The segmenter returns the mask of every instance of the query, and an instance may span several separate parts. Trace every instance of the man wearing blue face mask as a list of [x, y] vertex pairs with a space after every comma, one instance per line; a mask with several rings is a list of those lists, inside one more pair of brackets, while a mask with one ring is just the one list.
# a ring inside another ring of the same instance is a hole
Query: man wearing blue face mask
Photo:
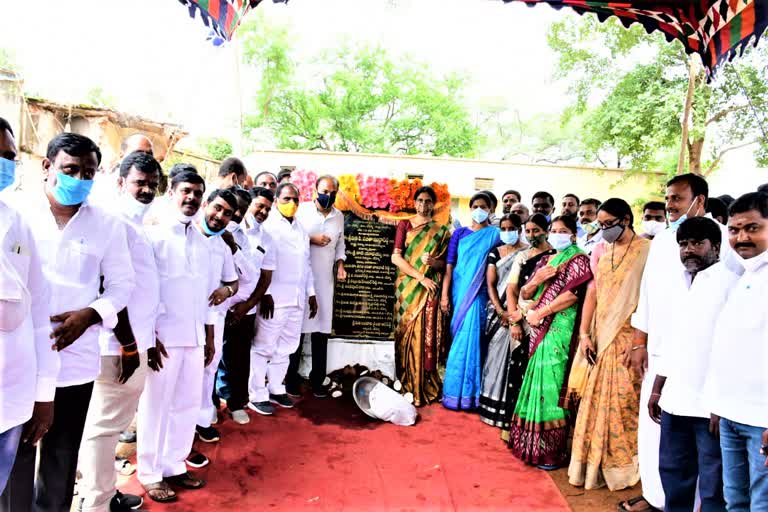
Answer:
[[44, 197], [32, 202], [27, 195], [18, 207], [30, 225], [40, 248], [44, 273], [51, 286], [51, 338], [62, 359], [54, 400], [54, 422], [40, 442], [39, 461], [34, 445], [22, 442], [0, 510], [69, 510], [72, 501], [78, 453], [95, 379], [100, 371], [99, 327], [115, 329], [119, 312], [125, 308], [134, 287], [134, 273], [123, 222], [87, 202], [101, 158], [100, 149], [87, 137], [72, 133], [62, 133], [49, 143], [43, 165], [46, 182]]
[[533, 214], [539, 213], [545, 216], [548, 222], [551, 221], [552, 215], [554, 208], [554, 197], [549, 193], [545, 191], [539, 191], [534, 194], [532, 198], [532, 206]]
[[[310, 375], [310, 383], [314, 397], [323, 398], [328, 394], [323, 384], [327, 374], [327, 344], [332, 325], [335, 280], [345, 281], [347, 276], [344, 264], [346, 259], [344, 233], [344, 215], [333, 205], [340, 185], [335, 177], [327, 175], [317, 179], [315, 189], [315, 201], [302, 203], [296, 213], [296, 218], [310, 238], [310, 256], [318, 305], [318, 314], [310, 318], [310, 311], [305, 311], [302, 329], [302, 334], [310, 333], [311, 343], [312, 367]], [[296, 352], [291, 356], [286, 385], [287, 392], [294, 397], [300, 395], [300, 381], [299, 370], [303, 343], [303, 339]]]
[[[621, 504], [627, 510], [641, 510], [650, 506], [658, 508], [664, 508], [665, 498], [659, 474], [659, 458], [660, 426], [652, 420], [645, 407], [650, 400], [663, 343], [675, 342], [667, 335], [679, 320], [677, 313], [679, 300], [686, 295], [688, 287], [684, 277], [684, 267], [680, 260], [676, 232], [678, 226], [688, 218], [704, 216], [709, 189], [705, 178], [694, 174], [685, 174], [674, 177], [667, 183], [666, 196], [666, 205], [671, 227], [655, 236], [651, 246], [642, 278], [639, 302], [631, 322], [635, 330], [631, 355], [631, 363], [635, 371], [643, 377], [638, 435], [638, 455], [641, 479], [643, 486], [643, 497]], [[730, 250], [729, 244], [722, 244], [720, 250], [720, 260], [725, 262]], [[724, 239], [727, 235], [725, 226], [721, 226]]]
[[[33, 447], [50, 427], [53, 419], [53, 401], [59, 366], [59, 354], [51, 346], [49, 312], [50, 291], [43, 274], [39, 252], [31, 230], [20, 214], [0, 200], [0, 291], [0, 391], [2, 398], [0, 402], [0, 493], [4, 490], [21, 442]], [[5, 119], [0, 118], [0, 192], [14, 183], [17, 151], [12, 129]]]

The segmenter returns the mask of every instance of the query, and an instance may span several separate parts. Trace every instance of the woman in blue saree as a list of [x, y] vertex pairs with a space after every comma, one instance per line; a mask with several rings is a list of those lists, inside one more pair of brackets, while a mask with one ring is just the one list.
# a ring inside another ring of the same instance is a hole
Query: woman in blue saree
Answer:
[[447, 362], [443, 388], [443, 404], [447, 409], [462, 410], [478, 408], [481, 393], [482, 359], [481, 335], [485, 327], [488, 296], [485, 277], [488, 253], [495, 247], [501, 244], [499, 229], [490, 225], [489, 218], [491, 199], [483, 192], [474, 195], [469, 202], [473, 220], [471, 226], [459, 228], [452, 234], [448, 248], [446, 274], [443, 283], [441, 307], [445, 313], [452, 309], [451, 328], [452, 342]]

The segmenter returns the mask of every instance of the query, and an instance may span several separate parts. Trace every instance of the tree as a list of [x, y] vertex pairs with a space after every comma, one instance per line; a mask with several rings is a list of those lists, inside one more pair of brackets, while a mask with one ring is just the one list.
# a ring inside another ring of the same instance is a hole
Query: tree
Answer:
[[238, 32], [243, 44], [244, 62], [260, 74], [259, 86], [255, 96], [256, 110], [245, 118], [245, 133], [247, 137], [255, 128], [266, 127], [273, 133], [279, 147], [293, 149], [325, 150], [332, 151], [473, 156], [480, 144], [479, 130], [472, 124], [469, 112], [463, 104], [461, 77], [455, 75], [438, 79], [430, 74], [426, 68], [403, 59], [395, 59], [380, 47], [345, 45], [315, 57], [313, 64], [318, 71], [314, 80], [304, 84], [296, 75], [287, 31], [254, 22], [246, 25]]
[[[678, 42], [668, 43], [659, 33], [648, 34], [637, 24], [626, 30], [615, 18], [600, 24], [594, 16], [583, 16], [579, 21], [565, 20], [553, 24], [548, 35], [549, 46], [558, 53], [558, 76], [569, 81], [569, 93], [574, 100], [564, 116], [566, 121], [575, 115], [583, 115], [581, 142], [595, 160], [611, 160], [616, 166], [636, 170], [662, 169], [674, 173], [674, 156], [681, 143], [683, 108], [688, 88], [689, 59]], [[744, 57], [721, 68], [718, 77], [711, 83], [706, 82], [703, 69], [695, 74], [689, 134], [686, 141], [688, 171], [706, 175], [717, 169], [724, 155], [738, 148], [755, 145], [755, 155], [759, 163], [768, 163], [768, 142], [761, 131], [759, 115], [768, 106], [768, 52], [764, 46], [749, 50]]]
[[204, 149], [208, 156], [214, 160], [221, 161], [225, 159], [233, 154], [233, 148], [231, 143], [226, 139], [219, 137], [212, 137], [199, 140], [198, 145]]

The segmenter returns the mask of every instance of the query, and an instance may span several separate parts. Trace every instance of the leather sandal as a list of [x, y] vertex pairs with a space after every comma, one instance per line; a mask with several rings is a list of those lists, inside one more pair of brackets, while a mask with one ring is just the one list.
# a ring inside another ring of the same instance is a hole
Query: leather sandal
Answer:
[[625, 501], [619, 502], [617, 508], [618, 512], [629, 512], [629, 508], [636, 504], [644, 501], [647, 505], [647, 507], [637, 512], [662, 512], [661, 510], [651, 506], [647, 499], [642, 496], [639, 496]]
[[143, 485], [143, 487], [148, 497], [154, 501], [161, 503], [175, 502], [178, 498], [176, 494], [165, 481]]
[[189, 490], [196, 490], [206, 486], [206, 481], [194, 477], [188, 472], [185, 473], [165, 478], [164, 480], [170, 484], [176, 486]]

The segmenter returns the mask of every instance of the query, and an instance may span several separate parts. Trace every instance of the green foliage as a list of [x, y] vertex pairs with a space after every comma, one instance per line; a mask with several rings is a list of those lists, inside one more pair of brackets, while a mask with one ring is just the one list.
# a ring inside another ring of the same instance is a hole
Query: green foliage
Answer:
[[102, 108], [115, 109], [116, 101], [114, 97], [107, 94], [101, 86], [90, 88], [86, 95], [86, 101], [89, 106]]
[[218, 137], [212, 137], [214, 138], [200, 139], [199, 144], [210, 158], [214, 160], [221, 161], [225, 159], [233, 154], [233, 148], [231, 143], [226, 139]]
[[[576, 22], [570, 18], [553, 24], [548, 35], [549, 46], [558, 53], [558, 77], [568, 81], [571, 104], [563, 116], [563, 122], [570, 122], [573, 117], [581, 115], [580, 142], [593, 159], [634, 171], [657, 170], [674, 173], [681, 139], [683, 110], [688, 86], [688, 59], [678, 41], [668, 43], [660, 33], [648, 34], [637, 24], [626, 30], [615, 18], [600, 24], [594, 16], [585, 16]], [[762, 137], [758, 122], [748, 102], [748, 96], [758, 113], [765, 112], [768, 101], [768, 52], [763, 44], [756, 50], [748, 50], [745, 57], [720, 69], [718, 78], [708, 85], [702, 70], [696, 78], [688, 142], [688, 170], [705, 174], [715, 171], [725, 153], [757, 142], [756, 158], [768, 154], [768, 141]]]
[[305, 83], [296, 76], [287, 30], [264, 26], [256, 21], [245, 26], [238, 32], [243, 44], [244, 62], [260, 73], [259, 87], [255, 96], [256, 110], [245, 118], [245, 135], [249, 136], [255, 128], [269, 128], [280, 148], [359, 152], [474, 156], [481, 141], [479, 131], [472, 123], [462, 97], [462, 76], [435, 78], [425, 67], [403, 59], [396, 59], [379, 47], [347, 45], [316, 56], [313, 65], [319, 72], [315, 79]]
[[0, 69], [4, 69], [10, 71], [17, 72], [18, 68], [15, 56], [12, 50], [4, 48], [0, 48]]

